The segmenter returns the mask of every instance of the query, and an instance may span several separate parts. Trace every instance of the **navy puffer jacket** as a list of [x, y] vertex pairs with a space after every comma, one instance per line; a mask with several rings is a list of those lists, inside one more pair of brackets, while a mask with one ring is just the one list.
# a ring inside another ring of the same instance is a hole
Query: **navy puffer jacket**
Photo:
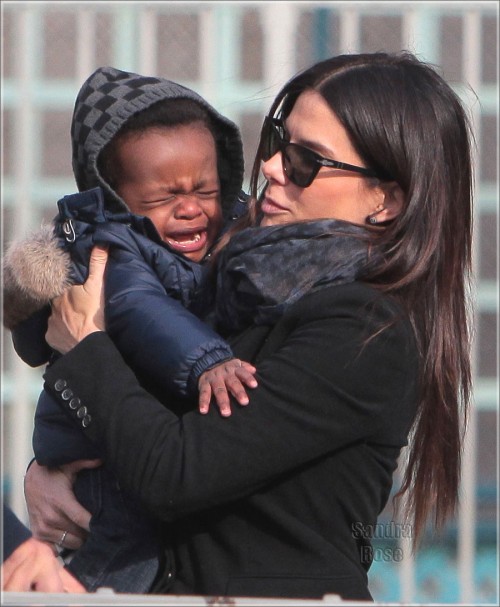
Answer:
[[[206, 370], [234, 356], [229, 345], [202, 320], [211, 310], [212, 300], [207, 267], [193, 262], [170, 250], [159, 238], [150, 219], [126, 213], [111, 216], [105, 209], [101, 188], [63, 197], [58, 203], [60, 212], [54, 223], [55, 230], [48, 241], [46, 251], [56, 248], [71, 253], [71, 282], [82, 283], [87, 277], [90, 252], [95, 244], [108, 245], [110, 254], [106, 270], [105, 289], [106, 330], [145, 388], [163, 401], [172, 393], [188, 398], [196, 395], [198, 378]], [[46, 465], [58, 465], [78, 459], [103, 456], [99, 449], [88, 440], [44, 390], [39, 398], [35, 415], [33, 447], [37, 462]], [[44, 339], [50, 307], [12, 329], [16, 352], [26, 360], [36, 364], [47, 362], [46, 355], [57, 357], [46, 345]], [[245, 209], [245, 198], [242, 193], [235, 206], [235, 214]], [[41, 351], [32, 346], [43, 342], [46, 346]]]

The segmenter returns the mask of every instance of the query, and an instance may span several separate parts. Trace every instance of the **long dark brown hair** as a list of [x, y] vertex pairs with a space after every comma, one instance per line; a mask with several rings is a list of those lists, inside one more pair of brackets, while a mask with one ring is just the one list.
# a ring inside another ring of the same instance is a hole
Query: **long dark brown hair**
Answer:
[[[366, 281], [397, 298], [407, 312], [412, 323], [420, 355], [420, 390], [417, 414], [410, 436], [408, 456], [401, 488], [395, 497], [405, 496], [405, 510], [413, 525], [415, 545], [430, 518], [438, 529], [455, 512], [458, 501], [463, 437], [471, 391], [470, 348], [470, 285], [472, 230], [472, 172], [471, 153], [472, 135], [467, 115], [458, 96], [439, 74], [437, 68], [419, 60], [408, 52], [393, 54], [380, 53], [338, 56], [318, 63], [294, 77], [285, 85], [272, 104], [269, 115], [286, 119], [300, 94], [309, 89], [321, 94], [347, 131], [354, 147], [367, 167], [391, 176], [405, 193], [404, 207], [398, 217], [382, 229], [373, 230], [374, 243], [383, 253], [384, 263], [372, 269]], [[246, 224], [254, 222], [259, 211], [260, 173], [265, 134], [263, 130], [251, 177], [252, 208]]]

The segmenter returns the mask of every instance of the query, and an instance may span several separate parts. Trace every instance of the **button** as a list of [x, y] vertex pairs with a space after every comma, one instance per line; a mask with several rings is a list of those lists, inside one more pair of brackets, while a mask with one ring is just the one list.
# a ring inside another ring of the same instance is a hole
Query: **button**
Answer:
[[87, 428], [90, 424], [92, 417], [91, 419], [91, 415], [87, 414], [82, 420], [82, 426], [85, 428]]
[[61, 391], [67, 386], [67, 382], [66, 381], [62, 379], [58, 379], [55, 383], [54, 387], [56, 391]]
[[80, 398], [76, 397], [75, 397], [70, 400], [69, 405], [70, 409], [75, 410], [81, 405], [81, 401]]
[[68, 388], [64, 390], [63, 391], [61, 394], [61, 398], [64, 400], [70, 400], [73, 395], [73, 391], [70, 389]]
[[86, 406], [83, 406], [79, 408], [77, 412], [77, 417], [80, 419], [84, 418], [87, 414], [87, 410]]

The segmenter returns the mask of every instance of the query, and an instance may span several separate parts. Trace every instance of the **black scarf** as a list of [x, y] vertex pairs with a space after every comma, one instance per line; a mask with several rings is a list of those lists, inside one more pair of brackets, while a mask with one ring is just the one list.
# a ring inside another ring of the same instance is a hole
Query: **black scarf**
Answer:
[[252, 324], [263, 325], [272, 325], [281, 317], [287, 308], [307, 293], [333, 284], [338, 285], [355, 281], [368, 262], [368, 248], [367, 231], [364, 227], [337, 220], [320, 220], [274, 226], [246, 228], [233, 236], [220, 255], [216, 302], [216, 324], [220, 331], [231, 333], [239, 331]]

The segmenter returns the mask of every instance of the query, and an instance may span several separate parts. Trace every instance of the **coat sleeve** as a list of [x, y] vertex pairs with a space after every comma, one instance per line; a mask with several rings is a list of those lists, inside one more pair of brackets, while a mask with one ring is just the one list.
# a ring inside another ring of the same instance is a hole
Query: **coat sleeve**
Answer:
[[[56, 380], [63, 380], [86, 408], [73, 416], [84, 425], [91, 439], [106, 444], [106, 459], [115, 470], [123, 487], [135, 493], [153, 514], [167, 520], [247, 495], [277, 478], [338, 449], [366, 440], [381, 440], [389, 417], [392, 427], [399, 416], [401, 433], [390, 438], [393, 445], [404, 445], [412, 412], [406, 403], [412, 402], [416, 370], [409, 330], [397, 323], [366, 342], [367, 316], [359, 301], [346, 299], [343, 304], [330, 302], [322, 307], [306, 300], [297, 315], [282, 319], [288, 334], [277, 349], [257, 362], [259, 386], [249, 393], [250, 403], [246, 408], [233, 404], [233, 415], [223, 420], [214, 409], [205, 417], [194, 410], [178, 418], [139, 387], [106, 334], [98, 331], [88, 337], [46, 372], [46, 385], [64, 407]], [[374, 315], [372, 328], [387, 320], [387, 315]]]
[[48, 326], [48, 319], [51, 311], [50, 306], [45, 306], [26, 319], [20, 322], [11, 329], [13, 346], [18, 356], [27, 364], [32, 367], [38, 367], [48, 362], [52, 354], [52, 350], [45, 340], [45, 336]]
[[49, 361], [52, 351], [45, 341], [48, 318], [50, 314], [50, 301], [61, 294], [70, 283], [70, 274], [71, 260], [69, 254], [62, 250], [54, 233], [53, 224], [48, 224], [22, 238], [10, 243], [2, 260], [3, 278], [3, 316], [2, 321], [5, 327], [11, 330], [14, 348], [22, 360], [32, 367], [39, 366]]
[[4, 561], [23, 543], [27, 540], [32, 537], [30, 530], [23, 524], [9, 507], [3, 502], [3, 559]]
[[[113, 226], [115, 231], [112, 237], [107, 236], [111, 246], [106, 278], [106, 326], [108, 332], [126, 361], [146, 385], [155, 387], [155, 391], [172, 392], [183, 397], [196, 395], [198, 378], [206, 370], [234, 356], [230, 346], [205, 323], [186, 308], [189, 299], [188, 292], [195, 282], [188, 274], [187, 267], [179, 267], [179, 262], [169, 253], [170, 263], [156, 263], [155, 250], [148, 241], [142, 246], [143, 240], [125, 239], [124, 226]], [[102, 236], [97, 232], [95, 237], [98, 241]]]

